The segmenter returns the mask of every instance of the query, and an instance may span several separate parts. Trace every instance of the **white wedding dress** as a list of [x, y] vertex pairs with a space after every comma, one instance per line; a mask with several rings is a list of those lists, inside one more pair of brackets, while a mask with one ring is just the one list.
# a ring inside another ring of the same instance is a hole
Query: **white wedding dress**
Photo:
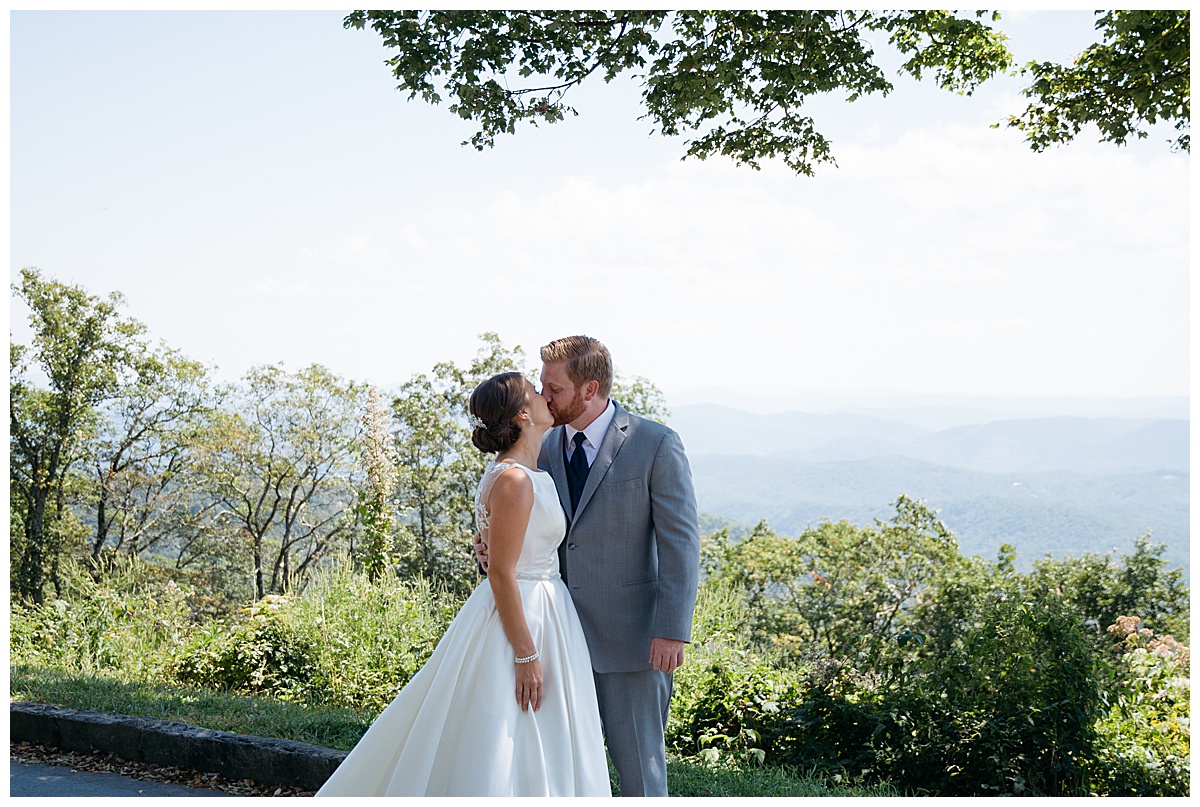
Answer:
[[565, 535], [566, 523], [552, 477], [512, 462], [492, 463], [482, 477], [476, 495], [476, 518], [481, 529], [487, 525], [486, 499], [495, 478], [510, 467], [523, 467], [534, 484], [535, 500], [516, 569], [525, 616], [543, 667], [543, 699], [540, 711], [522, 711], [516, 700], [514, 652], [501, 624], [489, 582], [484, 581], [472, 593], [425, 664], [381, 714], [316, 796], [610, 796], [611, 791], [589, 653], [573, 602], [559, 574], [557, 547]]

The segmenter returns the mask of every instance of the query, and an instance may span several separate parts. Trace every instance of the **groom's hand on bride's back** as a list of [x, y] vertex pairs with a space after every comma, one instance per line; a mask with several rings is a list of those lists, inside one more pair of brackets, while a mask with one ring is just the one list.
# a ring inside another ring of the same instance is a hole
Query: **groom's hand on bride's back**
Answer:
[[481, 532], [476, 532], [475, 537], [474, 550], [477, 562], [482, 573], [486, 576], [489, 564], [488, 546], [482, 539]]

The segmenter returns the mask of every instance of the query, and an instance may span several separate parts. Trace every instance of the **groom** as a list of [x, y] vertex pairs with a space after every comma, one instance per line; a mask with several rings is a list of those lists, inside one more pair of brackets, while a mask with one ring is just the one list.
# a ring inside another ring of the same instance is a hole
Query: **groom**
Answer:
[[696, 505], [689, 466], [678, 434], [663, 425], [630, 414], [609, 398], [613, 376], [610, 352], [593, 337], [575, 336], [556, 340], [542, 348], [542, 392], [558, 427], [547, 433], [538, 466], [553, 476], [570, 526], [559, 551], [561, 573], [576, 606], [589, 647], [607, 745], [619, 777], [622, 796], [667, 796], [664, 732], [672, 689], [672, 672], [683, 662], [685, 642], [689, 641], [699, 575], [699, 536]]
[[[664, 734], [672, 688], [672, 673], [683, 661], [685, 644], [689, 641], [699, 575], [698, 515], [688, 462], [677, 433], [660, 424], [631, 414], [609, 398], [614, 374], [608, 350], [594, 338], [572, 335], [542, 347], [542, 391], [557, 425], [544, 439], [538, 466], [552, 475], [570, 526], [559, 550], [561, 572], [580, 617], [589, 648], [606, 742], [620, 781], [621, 796], [668, 796]], [[482, 562], [486, 548], [478, 546]]]

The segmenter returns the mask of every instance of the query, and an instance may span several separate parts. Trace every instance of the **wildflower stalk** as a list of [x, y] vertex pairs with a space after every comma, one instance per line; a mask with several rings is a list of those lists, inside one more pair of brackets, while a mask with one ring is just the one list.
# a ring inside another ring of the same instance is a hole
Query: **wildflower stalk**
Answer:
[[393, 510], [390, 501], [397, 474], [394, 443], [389, 428], [389, 415], [378, 389], [373, 386], [368, 390], [368, 398], [363, 417], [363, 440], [362, 461], [365, 473], [365, 483], [359, 494], [359, 513], [364, 533], [361, 555], [361, 561], [370, 581], [377, 581], [393, 563]]

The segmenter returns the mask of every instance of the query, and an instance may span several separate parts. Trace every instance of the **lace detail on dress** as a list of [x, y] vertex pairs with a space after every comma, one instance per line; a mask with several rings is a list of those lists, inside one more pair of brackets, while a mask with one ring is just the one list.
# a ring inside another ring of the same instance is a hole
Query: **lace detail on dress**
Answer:
[[507, 461], [497, 462], [493, 460], [485, 470], [477, 487], [474, 501], [475, 509], [475, 518], [477, 529], [481, 532], [486, 531], [490, 526], [490, 515], [486, 506], [488, 496], [496, 478], [505, 470], [512, 467], [525, 467], [514, 461]]

